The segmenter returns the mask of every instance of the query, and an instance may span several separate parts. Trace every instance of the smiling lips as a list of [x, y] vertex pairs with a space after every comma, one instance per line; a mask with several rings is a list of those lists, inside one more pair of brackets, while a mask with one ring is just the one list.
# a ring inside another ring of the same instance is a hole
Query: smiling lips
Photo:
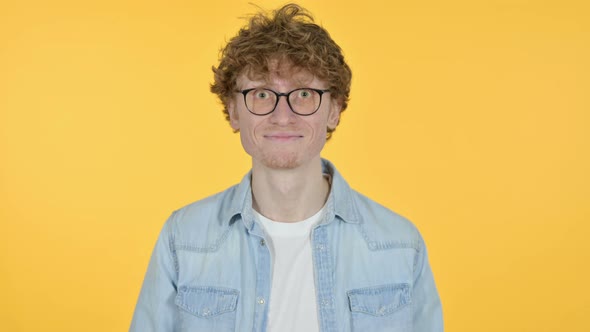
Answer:
[[303, 137], [304, 136], [299, 134], [293, 133], [271, 133], [269, 134], [265, 134], [264, 137], [271, 140], [283, 142], [281, 141], [289, 141], [298, 139]]

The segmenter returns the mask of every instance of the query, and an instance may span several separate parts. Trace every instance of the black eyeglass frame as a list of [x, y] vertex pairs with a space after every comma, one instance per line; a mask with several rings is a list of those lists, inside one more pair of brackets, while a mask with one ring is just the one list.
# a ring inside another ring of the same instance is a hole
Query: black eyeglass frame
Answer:
[[[263, 90], [269, 91], [275, 94], [276, 98], [275, 104], [271, 111], [261, 114], [255, 113], [249, 109], [248, 104], [246, 100], [246, 95], [251, 91], [256, 90], [262, 88], [252, 88], [248, 89], [235, 91], [242, 94], [244, 99], [244, 103], [247, 109], [251, 114], [259, 116], [264, 116], [269, 114], [275, 111], [278, 104], [281, 96], [285, 96], [290, 109], [294, 113], [300, 116], [309, 116], [315, 114], [319, 109], [321, 107], [323, 94], [331, 92], [329, 89], [301, 88], [295, 89], [291, 91], [284, 93], [280, 93], [273, 90], [264, 88]], [[312, 112], [308, 114], [304, 114], [296, 112], [293, 108], [290, 102], [289, 97], [292, 93], [301, 90], [310, 90], [314, 91], [319, 94], [320, 99], [317, 108]]]

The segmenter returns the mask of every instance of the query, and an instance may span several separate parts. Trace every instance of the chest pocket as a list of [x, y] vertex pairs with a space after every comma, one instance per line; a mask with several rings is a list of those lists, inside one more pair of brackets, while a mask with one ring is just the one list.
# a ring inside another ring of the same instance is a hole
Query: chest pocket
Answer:
[[412, 317], [411, 294], [411, 288], [409, 284], [404, 283], [402, 284], [391, 284], [351, 290], [347, 292], [352, 318], [352, 323], [353, 331], [412, 331]]
[[222, 332], [231, 331], [235, 331], [236, 311], [239, 292], [234, 289], [215, 287], [181, 287], [178, 291], [177, 295], [175, 299], [175, 304], [180, 308], [180, 312], [179, 316], [180, 320], [181, 331], [218, 331]]

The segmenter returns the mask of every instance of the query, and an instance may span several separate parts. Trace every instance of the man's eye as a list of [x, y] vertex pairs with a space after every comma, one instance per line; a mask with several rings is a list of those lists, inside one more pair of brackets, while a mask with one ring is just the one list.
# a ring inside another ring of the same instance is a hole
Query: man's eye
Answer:
[[269, 97], [269, 94], [265, 91], [257, 91], [255, 95], [257, 97], [255, 98], [261, 99], [265, 99]]
[[299, 95], [299, 97], [304, 98], [306, 98], [311, 97], [311, 91], [309, 90], [300, 90]]

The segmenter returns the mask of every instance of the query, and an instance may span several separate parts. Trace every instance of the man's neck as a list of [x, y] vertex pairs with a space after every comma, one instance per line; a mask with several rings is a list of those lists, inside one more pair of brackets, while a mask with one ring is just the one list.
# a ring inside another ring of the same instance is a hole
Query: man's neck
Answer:
[[317, 161], [313, 161], [306, 165], [293, 169], [273, 169], [254, 163], [252, 170], [252, 184], [253, 208], [269, 219], [282, 222], [295, 222], [305, 220], [320, 210], [323, 206], [329, 194], [330, 186], [327, 179], [323, 177], [321, 162], [318, 156]]

